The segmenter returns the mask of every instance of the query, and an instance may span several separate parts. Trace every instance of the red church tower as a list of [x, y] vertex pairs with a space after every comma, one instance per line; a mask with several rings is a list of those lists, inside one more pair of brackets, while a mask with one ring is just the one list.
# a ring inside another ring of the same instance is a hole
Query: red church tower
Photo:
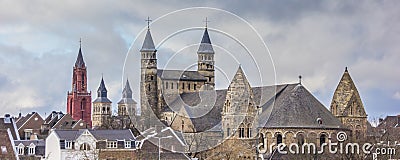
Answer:
[[88, 92], [87, 87], [87, 69], [84, 62], [81, 49], [81, 44], [79, 50], [79, 51], [77, 59], [73, 68], [72, 87], [72, 91], [68, 92], [67, 103], [67, 113], [71, 115], [73, 119], [77, 120], [81, 119], [85, 121], [89, 126], [90, 127], [92, 126], [91, 115], [91, 109], [92, 111], [91, 102], [91, 92]]

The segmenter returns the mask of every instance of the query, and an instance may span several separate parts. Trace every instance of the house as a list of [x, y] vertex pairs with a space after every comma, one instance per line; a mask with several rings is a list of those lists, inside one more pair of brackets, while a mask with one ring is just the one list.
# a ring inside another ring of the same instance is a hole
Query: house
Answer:
[[169, 159], [173, 160], [182, 159], [186, 160], [190, 158], [184, 153], [186, 146], [187, 146], [181, 133], [174, 131], [171, 127], [167, 127], [163, 128], [160, 126], [155, 126], [157, 127], [152, 127], [142, 132], [140, 136], [137, 137], [137, 142], [136, 142], [138, 150], [136, 155], [138, 159], [158, 159], [158, 156], [160, 156], [160, 159]]
[[[6, 129], [0, 129], [0, 147], [1, 151], [0, 154], [0, 158], [1, 160], [5, 160], [10, 159], [8, 160], [14, 159], [19, 160], [18, 156], [17, 155], [13, 141], [13, 137], [12, 132], [10, 128]], [[14, 133], [16, 133], [15, 131]]]
[[136, 149], [135, 140], [134, 136], [130, 130], [91, 130], [87, 129], [73, 130], [60, 130], [56, 129], [50, 133], [46, 140], [46, 146], [55, 146], [53, 147], [47, 147], [45, 152], [46, 158], [51, 159], [58, 159], [62, 160], [69, 159], [119, 159], [124, 158], [129, 159], [133, 159], [135, 155], [134, 152]]
[[45, 156], [45, 140], [41, 139], [38, 139], [32, 138], [36, 136], [34, 135], [32, 135], [30, 140], [15, 140], [14, 142], [15, 148], [17, 152], [18, 156], [21, 160], [27, 159], [32, 160], [39, 160], [44, 158]]
[[1, 130], [5, 130], [9, 129], [11, 133], [12, 137], [11, 136], [12, 140], [19, 140], [20, 138], [20, 136], [19, 136], [16, 124], [15, 119], [10, 116], [9, 114], [5, 114], [4, 118], [0, 118], [0, 128]]
[[71, 129], [75, 130], [80, 129], [84, 129], [88, 127], [87, 123], [82, 120], [83, 119], [75, 120], [74, 120], [70, 114], [65, 114], [60, 111], [59, 112], [55, 111], [51, 111], [53, 112], [48, 116], [46, 118], [44, 121], [44, 122], [41, 127], [41, 132], [44, 136], [45, 135], [49, 134], [49, 131], [53, 129], [63, 129], [63, 130], [67, 129]]
[[16, 124], [18, 129], [18, 133], [21, 139], [24, 140], [29, 140], [32, 134], [40, 135], [40, 132], [41, 126], [44, 122], [43, 118], [36, 112], [31, 112], [33, 113], [29, 113], [25, 116], [23, 116], [19, 117], [16, 121]]

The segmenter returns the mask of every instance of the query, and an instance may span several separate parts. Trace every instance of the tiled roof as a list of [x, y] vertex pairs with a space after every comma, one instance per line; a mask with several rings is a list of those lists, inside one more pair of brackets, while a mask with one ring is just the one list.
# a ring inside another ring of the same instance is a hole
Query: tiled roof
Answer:
[[210, 40], [207, 28], [205, 28], [201, 42], [198, 50], [197, 53], [214, 54], [214, 52], [211, 42], [211, 40]]

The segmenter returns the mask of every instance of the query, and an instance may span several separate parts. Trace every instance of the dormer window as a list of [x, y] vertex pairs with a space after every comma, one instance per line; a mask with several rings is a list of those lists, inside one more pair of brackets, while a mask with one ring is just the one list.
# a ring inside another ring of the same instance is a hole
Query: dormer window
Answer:
[[17, 148], [18, 152], [18, 155], [24, 155], [24, 148], [25, 146], [21, 143], [20, 143]]
[[31, 143], [28, 149], [28, 155], [35, 155], [35, 148], [36, 146], [32, 143]]

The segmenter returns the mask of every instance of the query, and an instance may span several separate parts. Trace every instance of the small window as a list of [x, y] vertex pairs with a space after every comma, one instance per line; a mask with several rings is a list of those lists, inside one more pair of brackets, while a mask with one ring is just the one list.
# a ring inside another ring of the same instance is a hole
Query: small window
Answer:
[[277, 136], [277, 144], [281, 144], [282, 142], [282, 136], [283, 135], [279, 134]]
[[66, 141], [65, 144], [65, 149], [72, 149], [72, 142], [70, 141]]
[[24, 147], [23, 146], [19, 146], [18, 149], [18, 155], [24, 155]]
[[245, 136], [244, 137], [245, 129], [243, 128], [239, 128], [239, 138], [244, 138]]
[[28, 152], [29, 155], [34, 155], [35, 153], [35, 146], [33, 145], [29, 147]]
[[172, 81], [171, 85], [171, 89], [173, 89], [174, 85]]
[[117, 148], [117, 141], [107, 141], [107, 148]]
[[323, 133], [320, 137], [320, 146], [322, 146], [322, 144], [326, 142], [326, 135], [324, 134]]
[[168, 89], [169, 87], [168, 86], [168, 82], [165, 82], [165, 88]]
[[131, 141], [125, 141], [125, 148], [131, 148]]
[[85, 143], [80, 146], [80, 150], [86, 150], [84, 151], [90, 150], [90, 145], [86, 143]]
[[195, 89], [193, 90], [197, 90], [196, 85], [195, 83], [193, 88]]

